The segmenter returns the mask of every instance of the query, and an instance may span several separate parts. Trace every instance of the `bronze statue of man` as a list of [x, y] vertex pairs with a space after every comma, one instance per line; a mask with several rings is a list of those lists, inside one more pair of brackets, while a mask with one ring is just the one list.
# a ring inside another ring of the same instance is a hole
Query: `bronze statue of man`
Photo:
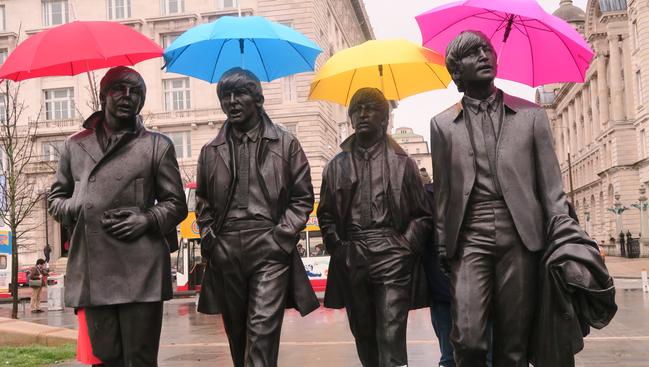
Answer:
[[164, 135], [146, 129], [139, 114], [144, 104], [146, 92], [144, 80], [135, 70], [121, 66], [110, 69], [100, 82], [101, 110], [91, 115], [83, 124], [84, 129], [68, 138], [61, 152], [56, 178], [48, 197], [48, 209], [55, 219], [71, 229], [72, 233], [66, 275], [65, 302], [68, 307], [84, 308], [93, 352], [107, 366], [156, 366], [163, 312], [163, 301], [172, 298], [170, 246], [177, 247], [176, 225], [187, 216], [187, 207], [173, 142]]
[[270, 367], [277, 366], [280, 335], [285, 306], [294, 305], [304, 316], [319, 306], [296, 247], [313, 207], [314, 199], [309, 163], [297, 139], [291, 134], [273, 123], [263, 109], [264, 97], [259, 79], [251, 72], [237, 67], [224, 73], [217, 86], [217, 94], [227, 119], [217, 136], [202, 148], [197, 166], [197, 220], [201, 233], [201, 245], [204, 258], [208, 261], [198, 306], [200, 312], [212, 314], [221, 313], [229, 342], [231, 354], [235, 367]]
[[355, 133], [341, 144], [342, 152], [336, 155], [324, 168], [318, 216], [324, 242], [331, 256], [325, 299], [325, 307], [346, 308], [351, 331], [355, 338], [358, 355], [363, 367], [391, 367], [407, 365], [406, 329], [408, 310], [428, 306], [428, 292], [421, 259], [423, 246], [428, 243], [432, 228], [432, 217], [421, 181], [417, 165], [386, 132], [389, 120], [389, 104], [380, 90], [372, 88], [362, 88], [352, 98], [348, 111]]
[[465, 31], [451, 41], [446, 50], [446, 66], [460, 92], [465, 92], [461, 102], [431, 119], [431, 150], [433, 169], [440, 257], [451, 276], [453, 328], [451, 335], [457, 366], [485, 366], [488, 349], [488, 319], [493, 321], [493, 366], [528, 366], [528, 344], [537, 297], [539, 254], [545, 245], [545, 232], [547, 221], [556, 215], [569, 213], [548, 119], [544, 110], [536, 104], [505, 94], [494, 86], [497, 67], [497, 56], [488, 38], [480, 32]]

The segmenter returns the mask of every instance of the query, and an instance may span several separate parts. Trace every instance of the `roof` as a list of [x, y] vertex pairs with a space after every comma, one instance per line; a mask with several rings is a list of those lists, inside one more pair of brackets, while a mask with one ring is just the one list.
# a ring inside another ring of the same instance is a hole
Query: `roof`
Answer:
[[[572, 0], [562, 0], [559, 8], [552, 14], [570, 23], [573, 22], [585, 22], [585, 18], [586, 16], [584, 10], [574, 5], [573, 4]], [[626, 1], [624, 0], [613, 0], [616, 1]]]

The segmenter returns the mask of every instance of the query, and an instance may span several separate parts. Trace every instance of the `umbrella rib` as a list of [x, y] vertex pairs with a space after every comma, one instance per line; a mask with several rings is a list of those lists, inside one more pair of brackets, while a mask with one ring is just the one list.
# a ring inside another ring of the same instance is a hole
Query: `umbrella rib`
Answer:
[[534, 54], [532, 45], [530, 37], [526, 27], [524, 23], [523, 26], [524, 30], [525, 28], [525, 34], [528, 41], [528, 44], [530, 48], [530, 59], [531, 63], [532, 81], [532, 85], [535, 85], [535, 73], [534, 58]]
[[490, 38], [490, 40], [492, 40], [494, 36], [495, 36], [497, 32], [503, 28], [503, 26], [507, 20], [506, 18], [503, 18], [499, 26], [495, 29]]
[[173, 58], [169, 64], [166, 66], [168, 72], [169, 70], [173, 65], [182, 55], [189, 47], [191, 45], [186, 45], [188, 46], [184, 46], [178, 55], [174, 57]]
[[256, 50], [265, 73], [266, 73], [266, 78], [269, 82], [271, 80], [267, 70], [266, 65], [262, 56], [258, 48], [256, 41], [252, 38], [250, 38], [250, 40], [254, 45]]
[[214, 75], [215, 75], [219, 59], [225, 44], [227, 41], [226, 39], [223, 43], [222, 41], [220, 48], [219, 48], [217, 56], [215, 60], [213, 70], [209, 81], [211, 82], [209, 83], [213, 83]]
[[357, 71], [357, 69], [354, 69], [349, 85], [345, 100], [345, 104], [347, 104], [349, 100], [349, 96], [353, 82], [355, 76]]
[[388, 64], [388, 67], [390, 71], [391, 77], [392, 75], [393, 85], [394, 85], [398, 100], [402, 100], [401, 99], [396, 82], [396, 81], [391, 64]]
[[440, 30], [435, 34], [431, 36], [424, 42], [422, 42], [423, 46], [429, 42], [434, 38], [448, 29], [469, 18], [473, 17], [477, 15], [480, 15], [488, 13], [490, 11], [486, 11], [478, 14], [474, 14], [468, 15], [458, 20], [444, 28]]
[[435, 70], [431, 67], [429, 63], [426, 63], [426, 66], [430, 69], [433, 74], [438, 80], [442, 85], [446, 85], [445, 84], [441, 79]]
[[[309, 68], [313, 67], [308, 61], [297, 49], [292, 42], [288, 41], [284, 41], [286, 42], [299, 54], [302, 59], [307, 65]], [[315, 60], [314, 58], [314, 62], [315, 64]]]
[[136, 64], [131, 60], [131, 59], [129, 55], [127, 54], [124, 55], [132, 67], [133, 66]]

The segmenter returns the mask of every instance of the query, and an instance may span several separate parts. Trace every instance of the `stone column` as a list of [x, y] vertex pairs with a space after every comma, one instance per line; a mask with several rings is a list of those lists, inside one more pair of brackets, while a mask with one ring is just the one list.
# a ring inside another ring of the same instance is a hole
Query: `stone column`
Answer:
[[565, 132], [563, 124], [563, 118], [561, 114], [556, 114], [556, 125], [555, 133], [557, 137], [556, 142], [557, 140], [557, 146], [555, 147], [557, 152], [557, 157], [561, 164], [564, 160], [565, 142]]
[[582, 126], [582, 102], [581, 104], [582, 95], [577, 93], [573, 101], [574, 105], [575, 117], [574, 115], [576, 125], [577, 141], [577, 151], [581, 151], [585, 145], [584, 136], [584, 132]]
[[564, 133], [564, 141], [565, 143], [563, 152], [564, 152], [563, 160], [567, 162], [568, 156], [568, 152], [571, 152], [571, 136], [568, 116], [567, 109], [564, 109], [561, 115], [562, 119], [562, 129]]
[[590, 82], [590, 94], [590, 101], [592, 112], [592, 128], [593, 134], [592, 141], [596, 140], [600, 133], [601, 128], [600, 123], [600, 115], [598, 106], [598, 102], [597, 85], [599, 82], [599, 78], [592, 78]]
[[590, 93], [589, 95], [590, 84], [588, 85], [584, 85], [582, 89], [582, 112], [584, 120], [584, 137], [585, 135], [584, 144], [584, 148], [591, 144], [593, 140], [592, 131], [592, 114], [589, 114], [590, 106], [589, 107], [590, 101]]
[[624, 85], [622, 79], [622, 62], [620, 52], [620, 44], [618, 35], [611, 35], [608, 37], [610, 50], [610, 68], [611, 76], [610, 80], [611, 94], [611, 103], [612, 111], [611, 116], [613, 121], [622, 121], [626, 119], [624, 100]]
[[598, 81], [597, 86], [599, 105], [599, 118], [601, 126], [606, 126], [610, 120], [609, 115], [609, 105], [607, 75], [607, 71], [606, 56], [604, 52], [600, 51], [597, 55], [597, 79]]
[[626, 117], [630, 120], [634, 118], [636, 109], [635, 104], [634, 91], [636, 90], [635, 83], [635, 75], [633, 70], [631, 50], [632, 49], [630, 43], [631, 42], [629, 34], [623, 35], [622, 46], [623, 56], [622, 54], [624, 82], [625, 96], [625, 105]]
[[570, 143], [570, 152], [574, 154], [577, 152], [577, 136], [575, 120], [574, 103], [570, 103], [568, 106], [568, 121], [571, 140]]

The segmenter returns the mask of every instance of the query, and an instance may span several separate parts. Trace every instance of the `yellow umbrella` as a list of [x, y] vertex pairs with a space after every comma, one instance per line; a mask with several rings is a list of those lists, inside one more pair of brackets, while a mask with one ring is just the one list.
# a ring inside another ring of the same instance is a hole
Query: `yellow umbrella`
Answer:
[[446, 88], [451, 81], [451, 77], [447, 71], [443, 57], [434, 51], [419, 46], [412, 42], [402, 39], [391, 40], [372, 40], [356, 46], [338, 52], [327, 61], [318, 72], [312, 82], [309, 98], [332, 101], [347, 106], [355, 92], [361, 88], [372, 87], [382, 90], [388, 100], [400, 100], [409, 96], [430, 90]]

